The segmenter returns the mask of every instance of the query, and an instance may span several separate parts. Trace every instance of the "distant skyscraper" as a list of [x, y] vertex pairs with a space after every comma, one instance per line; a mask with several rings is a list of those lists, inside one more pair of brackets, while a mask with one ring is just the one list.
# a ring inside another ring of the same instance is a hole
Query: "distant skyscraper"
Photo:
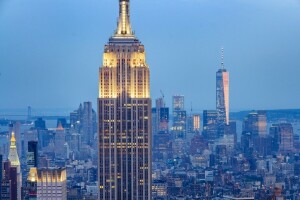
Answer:
[[82, 137], [84, 137], [87, 144], [92, 144], [94, 141], [94, 136], [95, 132], [93, 124], [93, 115], [92, 102], [84, 102], [83, 112], [82, 125], [82, 129], [84, 136]]
[[173, 119], [172, 132], [173, 138], [177, 138], [184, 139], [186, 136], [186, 131], [187, 113], [185, 109], [184, 111], [184, 96], [180, 95], [176, 95], [174, 96], [173, 97], [173, 103], [172, 101], [173, 107]]
[[216, 74], [216, 106], [218, 117], [218, 125], [221, 131], [223, 130], [225, 125], [229, 125], [229, 72], [224, 68], [223, 55], [223, 48], [222, 50], [222, 58], [221, 69], [218, 70]]
[[14, 133], [14, 136], [16, 140], [16, 144], [17, 152], [20, 158], [22, 155], [22, 149], [21, 140], [22, 142], [21, 137], [21, 123], [19, 122], [15, 122], [11, 124], [9, 124], [9, 136], [12, 137], [12, 133]]
[[38, 142], [36, 141], [29, 141], [28, 144], [27, 161], [27, 167], [29, 168], [36, 167], [37, 169], [38, 165]]
[[249, 113], [247, 117], [244, 119], [243, 126], [243, 132], [249, 132], [253, 134], [254, 135], [263, 135], [267, 134], [267, 120], [266, 111], [254, 111], [250, 113]]
[[217, 137], [218, 126], [217, 123], [218, 114], [216, 110], [204, 110], [203, 113], [203, 136], [207, 139], [216, 139]]
[[[21, 200], [21, 193], [22, 179], [20, 166], [20, 162], [17, 150], [16, 141], [15, 136], [13, 131], [11, 137], [11, 142], [9, 154], [8, 159], [11, 163], [11, 167], [17, 168], [16, 169], [17, 177], [16, 181], [17, 181], [16, 185], [13, 187], [17, 187], [17, 199], [20, 200]], [[11, 178], [14, 179], [14, 178], [15, 177]]]
[[187, 125], [187, 131], [190, 132], [199, 133], [200, 131], [200, 115], [198, 114], [193, 114], [188, 116]]
[[288, 123], [283, 123], [279, 124], [279, 140], [280, 138], [279, 145], [279, 151], [283, 153], [289, 153], [293, 152], [294, 148], [294, 137], [293, 128], [292, 124]]
[[168, 157], [170, 148], [170, 144], [169, 123], [169, 108], [165, 106], [164, 99], [160, 98], [156, 100], [156, 106], [152, 111], [152, 117], [153, 121], [152, 125], [153, 131], [152, 130], [153, 136], [153, 161], [162, 161], [164, 162]]
[[180, 111], [178, 110], [184, 110], [184, 96], [182, 95], [174, 95], [173, 97], [173, 101], [172, 103], [173, 107], [173, 111], [178, 111], [176, 110]]
[[190, 114], [187, 118], [186, 138], [187, 144], [190, 144], [192, 139], [194, 138], [194, 136], [200, 133], [200, 115], [196, 114]]
[[70, 113], [70, 127], [73, 131], [75, 130], [76, 132], [81, 134], [82, 142], [91, 146], [95, 143], [94, 136], [97, 131], [96, 118], [96, 113], [92, 108], [92, 102], [84, 102], [83, 105], [81, 103], [78, 109], [73, 112]]
[[56, 158], [58, 158], [65, 159], [66, 157], [66, 153], [68, 153], [64, 151], [64, 146], [66, 142], [66, 134], [65, 130], [62, 126], [60, 122], [57, 128], [56, 127], [55, 136], [55, 143], [54, 141], [55, 149], [55, 154]]
[[99, 177], [98, 181], [99, 187], [99, 199], [118, 199], [122, 200], [144, 199], [151, 199], [151, 116], [150, 79], [149, 68], [145, 59], [145, 51], [144, 47], [141, 43], [134, 35], [131, 29], [129, 12], [130, 4], [129, 0], [119, 0], [119, 18], [117, 30], [113, 36], [109, 39], [109, 43], [105, 46], [103, 58], [103, 64], [100, 69], [99, 78], [99, 96], [98, 100], [99, 128]]

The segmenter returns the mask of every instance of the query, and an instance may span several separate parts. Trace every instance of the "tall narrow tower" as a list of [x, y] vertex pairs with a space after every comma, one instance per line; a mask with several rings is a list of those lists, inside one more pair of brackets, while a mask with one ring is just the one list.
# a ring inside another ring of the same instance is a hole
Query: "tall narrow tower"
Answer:
[[229, 73], [224, 67], [224, 63], [223, 48], [222, 51], [222, 55], [221, 68], [217, 71], [216, 76], [216, 101], [217, 117], [217, 121], [219, 129], [220, 130], [224, 130], [224, 126], [229, 124]]
[[11, 139], [10, 151], [9, 152], [8, 159], [11, 163], [11, 166], [16, 168], [17, 170], [17, 199], [20, 200], [21, 200], [21, 193], [22, 179], [20, 166], [20, 162], [17, 150], [16, 141], [14, 132], [12, 132]]
[[99, 156], [98, 178], [99, 186], [99, 199], [117, 199], [121, 200], [138, 199], [151, 199], [151, 109], [149, 68], [145, 59], [145, 48], [135, 36], [132, 31], [130, 23], [130, 14], [129, 12], [130, 4], [129, 0], [119, 0], [119, 17], [117, 29], [104, 48], [103, 63], [99, 71], [99, 93], [98, 104]]

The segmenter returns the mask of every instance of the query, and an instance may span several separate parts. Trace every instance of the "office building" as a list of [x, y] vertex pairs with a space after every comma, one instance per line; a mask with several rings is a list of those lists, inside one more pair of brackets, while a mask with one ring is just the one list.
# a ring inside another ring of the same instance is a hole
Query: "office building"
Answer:
[[122, 200], [139, 199], [151, 199], [151, 137], [151, 114], [150, 81], [149, 68], [146, 62], [145, 49], [141, 42], [138, 40], [131, 29], [130, 20], [130, 0], [119, 0], [119, 17], [117, 29], [109, 41], [105, 46], [103, 57], [103, 64], [99, 72], [99, 96], [98, 100], [99, 134], [99, 163], [98, 170], [99, 199], [118, 199]]
[[218, 125], [219, 131], [223, 131], [225, 125], [229, 125], [229, 72], [224, 68], [223, 53], [223, 48], [222, 50], [222, 59], [221, 68], [217, 71], [216, 76], [216, 107], [218, 119]]
[[253, 111], [247, 115], [248, 116], [244, 119], [243, 126], [243, 132], [248, 132], [253, 134], [254, 135], [266, 135], [267, 133], [267, 120], [266, 111], [259, 110], [261, 111]]
[[[9, 154], [8, 159], [10, 161], [11, 165], [10, 169], [11, 173], [10, 174], [10, 178], [13, 190], [14, 189], [16, 189], [16, 192], [12, 192], [13, 197], [15, 194], [18, 200], [21, 200], [21, 196], [22, 178], [20, 164], [19, 156], [18, 155], [16, 143], [17, 145], [17, 143], [14, 132], [12, 132], [11, 137], [11, 142]], [[17, 171], [16, 172], [16, 173], [13, 172]]]
[[55, 199], [66, 200], [67, 198], [66, 176], [66, 169], [62, 168], [42, 168], [37, 170], [37, 174], [34, 173], [36, 173], [33, 169], [32, 173], [33, 174], [29, 173], [29, 178], [32, 178], [31, 182], [34, 182], [37, 177], [37, 199]]
[[218, 115], [216, 110], [204, 110], [203, 113], [203, 136], [207, 139], [212, 140], [217, 138], [218, 134], [218, 128], [217, 121]]

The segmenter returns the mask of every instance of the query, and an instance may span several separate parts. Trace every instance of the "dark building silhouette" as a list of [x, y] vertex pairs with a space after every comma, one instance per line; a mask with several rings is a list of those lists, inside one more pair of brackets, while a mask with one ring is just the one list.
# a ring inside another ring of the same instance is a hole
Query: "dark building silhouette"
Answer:
[[30, 168], [34, 167], [38, 167], [38, 142], [36, 141], [29, 141], [28, 144], [27, 162], [27, 167]]
[[34, 123], [35, 123], [35, 128], [39, 130], [45, 130], [46, 128], [46, 123], [42, 118], [38, 118]]

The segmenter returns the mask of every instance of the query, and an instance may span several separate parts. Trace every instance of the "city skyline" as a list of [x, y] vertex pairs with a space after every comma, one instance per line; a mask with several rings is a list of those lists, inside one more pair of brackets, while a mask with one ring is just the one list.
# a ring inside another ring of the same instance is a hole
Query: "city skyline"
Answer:
[[[25, 3], [12, 1], [0, 2], [0, 67], [0, 90], [3, 94], [0, 99], [0, 200], [26, 200], [47, 199], [98, 200], [102, 199], [139, 200], [199, 199], [300, 200], [300, 109], [292, 109], [299, 106], [298, 97], [299, 81], [298, 52], [300, 12], [295, 10], [300, 4], [299, 0], [237, 0], [167, 0], [163, 2], [156, 0], [104, 0], [100, 1], [68, 0], [30, 0]], [[117, 23], [111, 27], [112, 18], [117, 16]], [[102, 37], [107, 39], [101, 45]], [[285, 107], [269, 109], [281, 105]], [[94, 97], [95, 87], [98, 95]]]
[[[297, 75], [299, 70], [297, 58], [300, 42], [296, 36], [300, 33], [298, 12], [296, 12], [300, 5], [299, 1], [266, 1], [262, 2], [258, 1], [180, 1], [174, 6], [169, 0], [164, 3], [153, 1], [134, 2], [132, 19], [133, 23], [133, 30], [137, 31], [138, 35], [143, 35], [143, 43], [148, 46], [148, 62], [153, 68], [152, 84], [151, 93], [154, 99], [160, 97], [160, 89], [165, 93], [167, 105], [171, 105], [171, 96], [177, 94], [185, 95], [188, 105], [192, 102], [195, 110], [210, 109], [214, 108], [215, 88], [214, 73], [220, 66], [220, 48], [225, 47], [225, 66], [231, 73], [231, 110], [296, 108], [300, 107], [298, 102], [299, 94], [295, 93], [297, 86]], [[98, 68], [101, 58], [101, 50], [99, 46], [105, 44], [105, 40], [115, 25], [116, 20], [106, 21], [106, 17], [114, 19], [118, 9], [114, 7], [115, 1], [106, 1], [87, 3], [78, 0], [74, 2], [71, 9], [68, 5], [69, 1], [46, 1], [42, 3], [32, 0], [30, 6], [16, 2], [0, 2], [0, 63], [1, 67], [0, 86], [1, 91], [0, 109], [7, 108], [24, 108], [30, 105], [36, 108], [75, 108], [79, 102], [90, 100], [96, 106], [97, 89], [94, 85], [98, 78], [94, 75], [93, 71]], [[156, 16], [150, 17], [144, 13], [152, 13], [155, 9], [159, 11]], [[152, 45], [155, 40], [159, 41], [161, 48], [157, 49]], [[189, 37], [182, 37], [174, 43], [176, 36], [184, 33]], [[171, 10], [166, 15], [162, 11], [167, 9]], [[187, 58], [188, 53], [192, 55], [193, 59]], [[171, 71], [174, 76], [167, 76]], [[181, 71], [182, 66], [188, 70]], [[216, 16], [208, 12], [220, 14]], [[181, 29], [175, 29], [178, 24]], [[80, 83], [80, 78], [86, 81]], [[247, 87], [247, 93], [242, 89]], [[107, 11], [106, 6], [112, 8]], [[195, 73], [188, 73], [191, 69]], [[251, 98], [255, 94], [258, 98]], [[253, 14], [254, 9], [259, 11]], [[72, 69], [72, 75], [68, 74]], [[56, 12], [57, 16], [52, 15]], [[177, 49], [178, 53], [173, 52]]]

